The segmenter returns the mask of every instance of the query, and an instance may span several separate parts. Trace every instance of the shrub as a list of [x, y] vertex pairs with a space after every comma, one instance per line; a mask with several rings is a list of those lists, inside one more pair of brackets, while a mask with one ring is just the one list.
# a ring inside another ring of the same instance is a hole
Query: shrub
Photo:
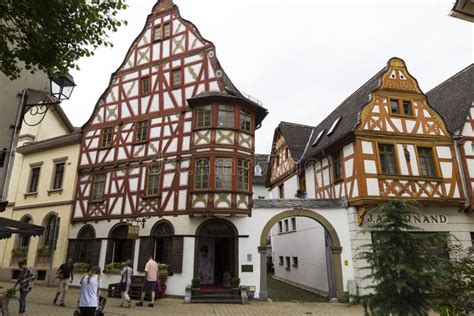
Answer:
[[22, 256], [26, 256], [28, 251], [28, 247], [26, 246], [19, 246], [16, 248], [12, 249], [12, 252], [13, 256], [17, 256], [18, 257]]
[[113, 262], [106, 265], [105, 266], [104, 273], [115, 273], [120, 272], [122, 268], [126, 265], [126, 262], [120, 262], [122, 263], [117, 262]]
[[49, 245], [42, 245], [37, 248], [38, 255], [43, 256], [47, 256], [51, 255], [51, 250]]
[[159, 266], [158, 267], [160, 272], [168, 272], [168, 271], [170, 267], [170, 265], [168, 264], [159, 264]]
[[230, 283], [232, 288], [238, 288], [240, 284], [240, 278], [236, 277], [235, 277], [231, 279]]
[[76, 262], [73, 264], [73, 268], [74, 272], [87, 272], [89, 270], [90, 266], [91, 265], [85, 262]]
[[9, 288], [8, 290], [7, 288], [6, 295], [8, 298], [12, 298], [15, 297], [17, 290], [16, 288]]
[[191, 284], [192, 282], [192, 288], [199, 288], [201, 281], [201, 279], [199, 278], [193, 278]]

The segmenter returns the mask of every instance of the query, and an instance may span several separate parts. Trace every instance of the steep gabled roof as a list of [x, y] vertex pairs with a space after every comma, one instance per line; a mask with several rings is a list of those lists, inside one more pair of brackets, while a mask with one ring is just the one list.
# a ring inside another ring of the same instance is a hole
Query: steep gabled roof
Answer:
[[474, 64], [470, 64], [470, 65], [448, 79], [431, 90], [426, 94], [430, 105], [442, 116], [446, 123], [448, 129], [453, 135], [461, 131], [468, 115], [471, 106], [474, 101]]
[[[314, 129], [314, 131], [304, 158], [302, 159], [306, 159], [314, 156], [345, 138], [348, 134], [352, 133], [360, 120], [360, 112], [365, 105], [369, 102], [373, 91], [380, 87], [382, 75], [384, 74], [388, 67], [385, 67], [381, 70], [341, 103], [337, 108], [318, 125]], [[328, 136], [328, 133], [333, 125], [338, 119], [337, 126], [333, 129], [333, 133]], [[313, 146], [316, 139], [321, 132], [322, 133], [317, 143]]]
[[290, 152], [291, 156], [296, 163], [300, 160], [304, 152], [309, 138], [313, 130], [313, 127], [306, 125], [294, 123], [287, 122], [281, 121], [278, 128], [284, 138]]
[[[255, 186], [255, 184], [260, 185], [265, 185], [266, 176], [268, 169], [269, 155], [267, 154], [255, 154], [254, 157], [254, 163], [253, 178], [252, 182]], [[255, 168], [257, 165], [260, 166], [261, 174], [259, 175], [255, 174]]]

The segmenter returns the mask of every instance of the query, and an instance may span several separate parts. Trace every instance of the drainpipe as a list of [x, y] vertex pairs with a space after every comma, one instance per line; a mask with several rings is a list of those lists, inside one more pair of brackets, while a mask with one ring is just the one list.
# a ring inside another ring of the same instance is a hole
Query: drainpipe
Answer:
[[465, 194], [466, 199], [463, 208], [464, 211], [468, 209], [471, 206], [470, 201], [470, 196], [472, 193], [470, 194], [467, 186], [464, 169], [461, 156], [460, 149], [461, 144], [460, 141], [462, 138], [462, 134], [458, 133], [453, 136], [455, 153], [456, 153], [456, 159], [459, 166], [459, 168], [461, 175], [461, 180], [462, 184]]
[[[7, 172], [5, 176], [5, 182], [3, 190], [1, 196], [1, 201], [6, 201], [7, 203], [9, 185], [10, 181], [9, 181], [11, 176], [13, 163], [16, 150], [15, 150], [17, 143], [19, 129], [21, 128], [21, 121], [23, 117], [22, 112], [23, 114], [23, 109], [28, 97], [27, 89], [24, 89], [22, 92], [14, 127], [8, 160], [7, 168]], [[4, 210], [0, 210], [1, 213]]]

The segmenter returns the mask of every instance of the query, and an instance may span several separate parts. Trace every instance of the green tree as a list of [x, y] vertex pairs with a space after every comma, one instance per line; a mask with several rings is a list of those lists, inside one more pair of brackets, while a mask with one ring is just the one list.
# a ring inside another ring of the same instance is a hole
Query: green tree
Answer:
[[433, 292], [434, 296], [438, 302], [435, 310], [442, 315], [449, 316], [455, 316], [466, 315], [470, 312], [474, 311], [474, 248], [463, 248], [461, 244], [457, 243], [451, 247], [452, 260], [450, 260], [445, 271], [436, 283]]
[[22, 67], [32, 72], [40, 70], [52, 75], [57, 71], [64, 73], [73, 68], [79, 69], [75, 61], [84, 56], [90, 56], [94, 54], [94, 50], [100, 46], [113, 46], [108, 40], [109, 31], [115, 32], [117, 28], [127, 22], [117, 18], [117, 13], [127, 7], [123, 0], [0, 0], [0, 71], [12, 80], [18, 78]]
[[442, 245], [446, 245], [446, 234], [432, 234], [422, 233], [420, 229], [410, 224], [410, 218], [423, 215], [416, 203], [404, 201], [393, 201], [382, 205], [372, 211], [379, 220], [362, 232], [372, 234], [372, 243], [359, 247], [355, 259], [364, 261], [368, 264], [363, 268], [367, 273], [365, 278], [373, 283], [366, 288], [369, 294], [361, 296], [357, 299], [364, 305], [366, 315], [427, 315], [432, 304], [426, 294], [432, 290], [434, 282], [448, 259], [445, 251], [441, 256], [439, 251]]

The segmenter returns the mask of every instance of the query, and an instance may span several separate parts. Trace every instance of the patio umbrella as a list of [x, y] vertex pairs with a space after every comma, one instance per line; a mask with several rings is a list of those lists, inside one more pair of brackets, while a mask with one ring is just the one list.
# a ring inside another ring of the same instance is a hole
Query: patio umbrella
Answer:
[[34, 236], [41, 236], [44, 231], [44, 227], [27, 223], [6, 218], [0, 216], [0, 239], [5, 239], [10, 238], [12, 234], [18, 234], [23, 237]]

